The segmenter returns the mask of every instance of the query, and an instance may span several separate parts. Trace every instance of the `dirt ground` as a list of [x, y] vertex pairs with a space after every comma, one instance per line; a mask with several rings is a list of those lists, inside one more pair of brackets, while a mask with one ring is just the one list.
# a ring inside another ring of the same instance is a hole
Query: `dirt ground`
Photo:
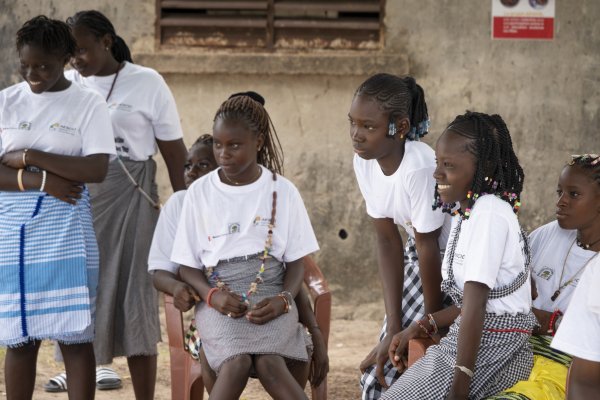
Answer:
[[[369, 352], [376, 342], [383, 313], [383, 303], [369, 303], [354, 307], [338, 305], [334, 305], [329, 344], [330, 371], [328, 377], [328, 389], [329, 399], [359, 399], [360, 395], [358, 383], [359, 375], [358, 366], [363, 357]], [[44, 342], [41, 347], [39, 356], [36, 386], [33, 398], [37, 400], [67, 400], [66, 393], [53, 394], [44, 392], [42, 385], [51, 377], [62, 370], [62, 364], [55, 363], [52, 343]], [[120, 390], [97, 391], [96, 400], [130, 400], [134, 398], [132, 386], [125, 358], [115, 360], [113, 366], [123, 379], [123, 386]], [[159, 365], [155, 400], [170, 400], [170, 376], [168, 347], [166, 343], [159, 343]], [[242, 400], [257, 400], [270, 398], [264, 391], [257, 381], [252, 380], [241, 397]], [[6, 397], [4, 386], [4, 374], [0, 374], [0, 398]], [[0, 361], [3, 366], [4, 350], [0, 355]], [[166, 339], [163, 319], [163, 339]]]

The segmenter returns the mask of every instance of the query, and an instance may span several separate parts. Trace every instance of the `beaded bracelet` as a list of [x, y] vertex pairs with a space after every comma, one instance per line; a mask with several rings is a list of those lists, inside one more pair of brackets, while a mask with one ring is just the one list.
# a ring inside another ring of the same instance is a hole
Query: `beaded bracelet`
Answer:
[[427, 314], [427, 317], [430, 324], [432, 328], [432, 334], [437, 334], [438, 332], [438, 327], [436, 322], [432, 314]]
[[550, 318], [549, 324], [547, 332], [549, 335], [554, 336], [556, 332], [556, 328], [555, 324], [558, 317], [564, 315], [561, 311], [557, 309], [552, 314]]
[[431, 338], [432, 334], [431, 333], [425, 326], [421, 320], [417, 320], [416, 322], [418, 326], [422, 329], [425, 334]]
[[281, 298], [284, 302], [284, 313], [288, 313], [290, 308], [290, 303], [289, 303], [287, 298], [286, 297], [283, 293], [279, 293], [277, 296]]
[[212, 307], [211, 302], [211, 298], [214, 293], [220, 289], [218, 288], [214, 287], [216, 288], [211, 288], [208, 293], [206, 297], [206, 303], [211, 309]]

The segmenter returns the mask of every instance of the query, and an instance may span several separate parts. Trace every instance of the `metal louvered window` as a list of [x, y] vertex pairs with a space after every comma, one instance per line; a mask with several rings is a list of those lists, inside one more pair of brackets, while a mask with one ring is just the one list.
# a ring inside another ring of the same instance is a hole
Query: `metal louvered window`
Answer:
[[178, 47], [182, 46], [224, 48], [277, 49], [375, 49], [382, 47], [384, 0], [340, 1], [284, 0], [242, 1], [227, 0], [213, 1], [179, 0], [157, 0], [157, 42], [162, 47]]

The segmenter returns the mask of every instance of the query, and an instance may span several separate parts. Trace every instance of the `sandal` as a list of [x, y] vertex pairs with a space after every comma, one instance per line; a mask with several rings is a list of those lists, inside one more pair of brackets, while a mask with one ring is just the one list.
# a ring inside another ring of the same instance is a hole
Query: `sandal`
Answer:
[[49, 381], [43, 385], [44, 391], [53, 393], [66, 392], [67, 390], [67, 377], [65, 372], [62, 372], [54, 377], [49, 379]]
[[118, 389], [122, 387], [122, 382], [119, 376], [113, 369], [106, 367], [96, 367], [96, 386], [98, 390], [107, 390]]

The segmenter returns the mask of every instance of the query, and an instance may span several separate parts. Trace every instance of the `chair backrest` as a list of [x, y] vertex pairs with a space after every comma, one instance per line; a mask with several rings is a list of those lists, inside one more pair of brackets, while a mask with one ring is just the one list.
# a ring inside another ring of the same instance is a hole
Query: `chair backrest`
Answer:
[[[192, 359], [184, 349], [183, 319], [180, 311], [174, 307], [172, 296], [165, 294], [165, 312], [171, 364], [171, 384], [172, 400], [190, 400], [190, 388], [199, 378], [201, 382], [200, 364]], [[303, 259], [305, 269], [304, 280], [313, 301], [315, 317], [324, 339], [326, 345], [328, 345], [331, 315], [331, 293], [326, 280], [321, 270], [311, 257], [307, 256]], [[327, 381], [326, 379], [317, 387], [312, 389], [312, 400], [327, 400]]]

